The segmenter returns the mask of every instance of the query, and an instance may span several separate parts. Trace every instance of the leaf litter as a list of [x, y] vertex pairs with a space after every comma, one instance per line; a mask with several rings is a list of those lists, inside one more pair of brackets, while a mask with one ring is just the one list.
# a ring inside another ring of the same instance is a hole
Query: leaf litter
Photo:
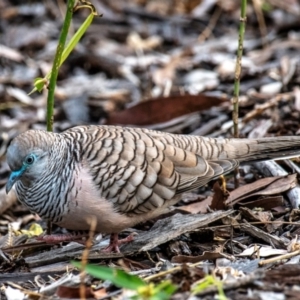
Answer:
[[[103, 1], [94, 0], [93, 4], [104, 16], [92, 24], [82, 40], [60, 70], [56, 91], [55, 130], [61, 131], [78, 124], [103, 124], [141, 126], [177, 133], [230, 137], [232, 124], [230, 99], [232, 95], [239, 14], [239, 4], [235, 1], [152, 1], [131, 0]], [[167, 214], [127, 230], [125, 234], [134, 232], [138, 234], [132, 243], [121, 247], [122, 254], [101, 253], [100, 249], [108, 243], [107, 237], [97, 236], [88, 254], [89, 262], [120, 268], [158, 284], [168, 279], [178, 287], [172, 299], [212, 299], [223, 292], [229, 299], [269, 299], [273, 298], [298, 299], [296, 290], [300, 283], [299, 271], [299, 188], [297, 171], [299, 160], [288, 162], [263, 162], [241, 166], [240, 187], [235, 189], [232, 176], [226, 178], [227, 192], [216, 181], [188, 195], [183, 195], [181, 202]], [[80, 286], [85, 285], [85, 297], [97, 299], [114, 297], [127, 298], [126, 289], [116, 289], [112, 284], [86, 275], [84, 283], [69, 260], [81, 260], [86, 241], [47, 244], [36, 239], [37, 230], [31, 224], [39, 224], [45, 230], [46, 223], [17, 203], [14, 192], [6, 196], [4, 188], [9, 172], [5, 159], [5, 151], [11, 139], [19, 133], [31, 128], [45, 129], [45, 113], [46, 93], [34, 94], [28, 97], [34, 78], [44, 76], [49, 71], [55, 50], [62, 17], [59, 6], [53, 1], [24, 3], [7, 0], [0, 4], [0, 15], [2, 20], [0, 42], [0, 193], [0, 267], [1, 299], [23, 299], [27, 294], [36, 299], [55, 295], [59, 298], [81, 298]], [[249, 3], [244, 52], [242, 63], [240, 119], [241, 137], [279, 136], [299, 134], [299, 69], [299, 2], [269, 0], [259, 13], [265, 18], [266, 34], [261, 36], [257, 11]], [[73, 25], [76, 29], [84, 21], [85, 13], [80, 11], [74, 15]], [[62, 229], [54, 226], [53, 233], [63, 233]]]

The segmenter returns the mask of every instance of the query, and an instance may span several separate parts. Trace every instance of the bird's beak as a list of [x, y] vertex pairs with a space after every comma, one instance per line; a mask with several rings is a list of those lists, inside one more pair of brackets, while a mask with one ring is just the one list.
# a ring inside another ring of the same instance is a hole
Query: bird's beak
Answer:
[[10, 175], [9, 179], [6, 185], [6, 193], [8, 194], [9, 192], [12, 188], [16, 181], [20, 178], [23, 173], [24, 172], [17, 171], [13, 171]]

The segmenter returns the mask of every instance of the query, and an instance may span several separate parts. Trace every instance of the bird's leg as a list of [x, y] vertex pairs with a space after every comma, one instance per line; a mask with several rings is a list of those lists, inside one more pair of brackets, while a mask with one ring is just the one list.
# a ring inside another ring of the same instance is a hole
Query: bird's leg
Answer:
[[73, 233], [57, 234], [43, 234], [39, 236], [36, 238], [37, 240], [46, 242], [48, 244], [54, 244], [62, 242], [73, 241], [84, 238], [84, 237], [88, 237], [88, 232], [71, 232]]
[[119, 246], [126, 243], [133, 241], [134, 237], [133, 236], [135, 235], [131, 234], [127, 237], [123, 239], [118, 240], [118, 234], [116, 233], [112, 233], [110, 236], [110, 242], [108, 246], [101, 251], [104, 252], [113, 252], [120, 253], [120, 251]]
[[46, 228], [47, 235], [51, 235], [52, 231], [52, 222], [49, 220], [47, 220], [47, 230]]

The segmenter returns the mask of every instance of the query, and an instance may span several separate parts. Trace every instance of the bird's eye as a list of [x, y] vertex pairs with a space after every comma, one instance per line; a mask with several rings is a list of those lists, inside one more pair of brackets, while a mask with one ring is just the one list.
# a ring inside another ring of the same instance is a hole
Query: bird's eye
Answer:
[[29, 165], [33, 163], [35, 159], [36, 158], [32, 155], [28, 155], [30, 156], [26, 157], [25, 161], [27, 165], [28, 163]]

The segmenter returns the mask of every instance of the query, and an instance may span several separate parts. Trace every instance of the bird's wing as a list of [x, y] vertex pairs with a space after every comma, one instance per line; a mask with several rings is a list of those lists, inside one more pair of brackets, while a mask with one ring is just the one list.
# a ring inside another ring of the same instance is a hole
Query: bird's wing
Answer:
[[236, 160], [225, 159], [208, 161], [199, 155], [175, 145], [163, 142], [148, 130], [116, 127], [101, 127], [91, 126], [85, 132], [86, 138], [83, 150], [83, 156], [99, 192], [99, 196], [103, 197], [112, 202], [117, 210], [124, 213], [134, 213], [138, 214], [148, 212], [162, 206], [177, 195], [201, 187], [211, 180], [234, 169], [238, 164]]

